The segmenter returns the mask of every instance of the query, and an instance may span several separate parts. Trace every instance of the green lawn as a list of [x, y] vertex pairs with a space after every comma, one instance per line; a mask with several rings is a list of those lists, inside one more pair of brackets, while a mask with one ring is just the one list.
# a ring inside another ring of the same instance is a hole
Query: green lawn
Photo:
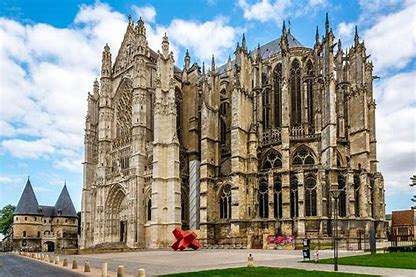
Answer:
[[[391, 253], [380, 253], [372, 255], [371, 254], [363, 255], [356, 256], [344, 257], [338, 259], [338, 263], [342, 265], [355, 265], [359, 266], [382, 267], [393, 268], [412, 269], [416, 269], [416, 252], [393, 252]], [[334, 259], [324, 259], [319, 261], [319, 263], [332, 264]]]
[[203, 277], [230, 276], [241, 277], [248, 276], [252, 277], [253, 276], [259, 277], [266, 276], [288, 276], [301, 277], [310, 276], [314, 277], [321, 276], [344, 276], [348, 277], [353, 276], [371, 276], [369, 275], [364, 275], [334, 272], [312, 271], [301, 270], [297, 269], [285, 268], [259, 267], [244, 267], [240, 268], [236, 268], [202, 271], [196, 272], [184, 273], [165, 275], [163, 276], [170, 276], [187, 277], [194, 276]]

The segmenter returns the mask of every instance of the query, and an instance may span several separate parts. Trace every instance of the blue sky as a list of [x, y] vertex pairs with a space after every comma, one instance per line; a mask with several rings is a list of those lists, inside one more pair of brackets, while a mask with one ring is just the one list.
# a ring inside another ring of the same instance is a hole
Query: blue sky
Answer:
[[375, 82], [375, 92], [377, 104], [377, 131], [379, 168], [385, 177], [387, 211], [409, 208], [410, 204], [409, 177], [416, 172], [416, 0], [335, 1], [323, 0], [290, 1], [258, 0], [222, 1], [214, 0], [172, 1], [88, 1], [3, 0], [0, 6], [0, 206], [10, 203], [16, 204], [28, 175], [31, 180], [40, 204], [54, 204], [65, 181], [76, 206], [79, 210], [82, 181], [83, 133], [87, 92], [91, 91], [94, 78], [98, 76], [102, 48], [108, 41], [114, 58], [120, 45], [129, 13], [135, 21], [141, 15], [146, 22], [149, 45], [158, 50], [164, 32], [168, 33], [178, 65], [182, 65], [184, 49], [189, 48], [193, 62], [209, 61], [212, 54], [217, 58], [217, 64], [224, 62], [245, 32], [249, 48], [253, 48], [259, 43], [265, 43], [280, 36], [282, 20], [291, 20], [291, 32], [303, 45], [313, 46], [316, 25], [323, 31], [324, 15], [328, 10], [332, 27], [336, 36], [342, 39], [344, 49], [351, 44], [354, 25], [358, 24], [361, 38], [365, 40], [367, 49], [375, 66], [375, 73], [383, 78]]

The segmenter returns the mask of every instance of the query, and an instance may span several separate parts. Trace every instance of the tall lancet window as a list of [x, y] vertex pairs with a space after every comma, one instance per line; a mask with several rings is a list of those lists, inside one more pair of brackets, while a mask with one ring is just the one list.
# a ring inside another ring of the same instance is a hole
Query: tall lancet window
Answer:
[[262, 178], [260, 182], [258, 194], [259, 212], [260, 219], [261, 218], [268, 218], [268, 185], [267, 180], [266, 178]]
[[282, 193], [282, 188], [281, 177], [277, 175], [275, 175], [274, 178], [274, 218], [279, 219], [283, 218], [282, 217]]
[[344, 175], [340, 174], [338, 176], [338, 189], [340, 190], [339, 199], [339, 206], [338, 208], [340, 217], [345, 217], [347, 213], [346, 209], [347, 207], [346, 188], [346, 183]]
[[296, 58], [292, 63], [290, 73], [290, 82], [291, 104], [291, 125], [294, 126], [300, 126], [301, 124], [301, 73], [299, 61]]
[[181, 124], [182, 110], [182, 94], [181, 92], [177, 87], [175, 92], [176, 116], [176, 123], [177, 137], [180, 141], [182, 138], [182, 128]]
[[219, 196], [220, 216], [221, 219], [230, 219], [231, 217], [231, 185], [227, 184], [225, 185], [224, 185]]
[[313, 175], [309, 175], [305, 180], [305, 208], [306, 216], [316, 216], [317, 214], [317, 205], [316, 184], [316, 180], [314, 176]]
[[282, 66], [279, 62], [279, 64], [277, 64], [274, 70], [274, 123], [276, 128], [281, 127], [282, 121]]
[[310, 59], [307, 63], [306, 68], [307, 77], [306, 79], [307, 99], [307, 113], [309, 125], [313, 131], [314, 123], [313, 100], [313, 77], [314, 77], [312, 61], [311, 63]]
[[266, 129], [270, 128], [270, 106], [270, 92], [269, 88], [265, 88], [263, 91], [262, 97], [263, 111], [262, 110], [263, 118], [263, 128]]
[[229, 141], [227, 142], [229, 138], [227, 134], [229, 130], [228, 125], [230, 113], [230, 106], [228, 102], [224, 101], [222, 101], [220, 105], [220, 142], [222, 147], [227, 146], [229, 146]]
[[295, 218], [299, 216], [298, 207], [298, 180], [296, 176], [292, 175], [290, 178], [290, 214], [291, 218]]
[[354, 203], [355, 211], [355, 215], [356, 217], [360, 217], [360, 178], [359, 174], [354, 174], [354, 198], [355, 202]]

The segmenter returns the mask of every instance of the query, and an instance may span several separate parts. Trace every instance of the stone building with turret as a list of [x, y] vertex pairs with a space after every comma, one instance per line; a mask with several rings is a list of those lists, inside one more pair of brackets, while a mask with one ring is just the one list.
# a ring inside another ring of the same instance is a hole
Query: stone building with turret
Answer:
[[14, 212], [11, 234], [12, 245], [14, 250], [35, 252], [36, 251], [59, 252], [65, 249], [77, 249], [78, 245], [78, 217], [72, 201], [65, 184], [54, 206], [39, 205], [31, 184], [30, 180], [28, 179], [19, 201]]
[[323, 37], [316, 28], [315, 44], [311, 47], [303, 46], [284, 25], [280, 37], [249, 51], [244, 36], [237, 45], [233, 56], [223, 65], [217, 67], [213, 55], [210, 67], [193, 63], [187, 50], [182, 68], [176, 67], [167, 36], [163, 37], [161, 50], [156, 52], [148, 46], [144, 22], [140, 19], [137, 23], [129, 21], [123, 41], [116, 57], [112, 59], [109, 46], [104, 46], [100, 81], [96, 80], [89, 94], [85, 130], [84, 184], [82, 194], [81, 249], [108, 243], [121, 243], [133, 248], [167, 248], [173, 240], [171, 232], [175, 227], [195, 230], [204, 246], [222, 245], [226, 247], [264, 247], [265, 237], [272, 235], [332, 239], [335, 212], [338, 218], [338, 234], [343, 239], [352, 239], [369, 234], [371, 228], [375, 228], [378, 239], [385, 236], [384, 219], [385, 209], [383, 177], [377, 168], [375, 123], [375, 104], [373, 92], [373, 66], [356, 29], [354, 42], [351, 48], [344, 50], [340, 40], [336, 41], [327, 16]]

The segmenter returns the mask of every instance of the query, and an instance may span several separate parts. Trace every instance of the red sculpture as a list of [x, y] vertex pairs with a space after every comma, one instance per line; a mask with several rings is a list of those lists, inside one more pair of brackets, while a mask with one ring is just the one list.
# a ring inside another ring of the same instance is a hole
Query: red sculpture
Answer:
[[172, 232], [175, 237], [177, 241], [171, 246], [175, 251], [177, 250], [181, 250], [181, 251], [189, 247], [195, 250], [197, 250], [201, 248], [201, 246], [199, 242], [196, 238], [197, 236], [194, 232], [181, 230], [180, 228], [175, 228]]

